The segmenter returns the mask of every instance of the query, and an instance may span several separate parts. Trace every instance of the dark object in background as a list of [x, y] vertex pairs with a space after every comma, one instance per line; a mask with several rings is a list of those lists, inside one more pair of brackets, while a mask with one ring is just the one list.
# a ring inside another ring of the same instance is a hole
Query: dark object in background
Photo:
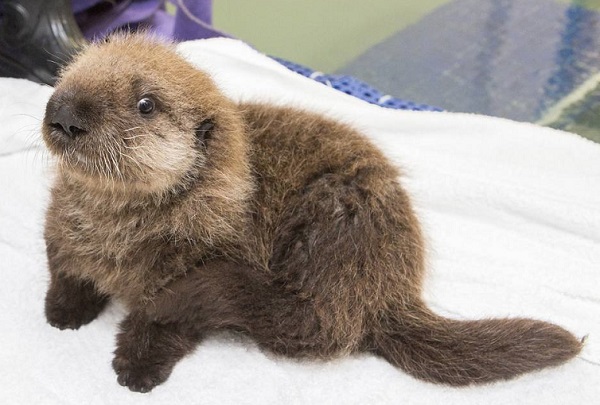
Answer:
[[103, 37], [118, 29], [124, 29], [134, 31], [141, 27], [150, 29], [158, 35], [180, 41], [223, 36], [229, 36], [212, 27], [212, 0], [174, 0], [170, 2], [176, 6], [175, 16], [165, 10], [165, 0], [115, 0], [111, 1], [103, 0], [72, 0], [75, 18], [85, 37], [90, 40]]
[[53, 85], [56, 79], [58, 69], [71, 58], [71, 56], [84, 46], [85, 40], [78, 27], [72, 14], [70, 0], [0, 0], [0, 76], [25, 78], [37, 82]]

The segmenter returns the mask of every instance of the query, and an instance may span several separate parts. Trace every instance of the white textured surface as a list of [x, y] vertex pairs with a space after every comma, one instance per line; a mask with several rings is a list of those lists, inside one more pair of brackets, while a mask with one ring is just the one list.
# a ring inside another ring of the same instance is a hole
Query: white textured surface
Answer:
[[38, 128], [51, 89], [20, 80], [0, 79], [0, 404], [360, 404], [595, 404], [600, 394], [600, 146], [571, 134], [495, 118], [459, 114], [391, 111], [372, 106], [290, 72], [241, 43], [232, 40], [218, 39], [182, 44], [181, 52], [213, 75], [225, 92], [235, 99], [264, 100], [316, 110], [354, 124], [366, 132], [392, 158], [404, 167], [405, 180], [424, 225], [430, 251], [426, 298], [437, 311], [453, 317], [528, 316], [560, 323], [580, 336], [590, 335], [582, 355], [564, 366], [530, 374], [516, 380], [480, 387], [455, 389], [419, 382], [374, 356], [364, 355], [327, 362], [298, 362], [262, 353], [248, 340], [225, 334], [208, 339], [191, 355], [178, 364], [169, 380], [149, 394], [135, 394], [118, 385], [110, 366], [116, 326], [124, 314], [118, 305], [112, 305], [94, 322], [76, 331], [59, 331], [44, 323], [43, 302], [48, 278], [42, 236], [44, 208], [47, 204], [50, 175]]

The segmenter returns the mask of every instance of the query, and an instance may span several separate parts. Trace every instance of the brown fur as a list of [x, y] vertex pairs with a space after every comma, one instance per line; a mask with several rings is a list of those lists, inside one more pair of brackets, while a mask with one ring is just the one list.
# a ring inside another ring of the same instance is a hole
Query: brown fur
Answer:
[[[121, 384], [145, 393], [167, 378], [177, 360], [193, 349], [208, 331], [227, 328], [246, 332], [266, 349], [289, 356], [326, 358], [361, 351], [377, 353], [395, 365], [424, 380], [456, 385], [494, 381], [563, 362], [579, 353], [581, 343], [564, 329], [548, 323], [525, 319], [457, 321], [435, 316], [421, 301], [424, 249], [419, 226], [407, 195], [398, 182], [399, 173], [365, 137], [347, 126], [304, 111], [257, 104], [234, 104], [220, 93], [208, 76], [189, 65], [169, 47], [140, 36], [122, 36], [100, 45], [92, 45], [65, 70], [49, 103], [43, 127], [44, 140], [57, 159], [58, 172], [46, 221], [46, 240], [51, 281], [46, 302], [47, 319], [53, 326], [75, 328], [94, 319], [110, 296], [125, 302], [131, 313], [121, 325], [113, 364]], [[52, 119], [63, 104], [72, 107], [83, 132], [71, 140]], [[144, 117], [135, 106], [143, 96], [156, 99], [156, 111]]]

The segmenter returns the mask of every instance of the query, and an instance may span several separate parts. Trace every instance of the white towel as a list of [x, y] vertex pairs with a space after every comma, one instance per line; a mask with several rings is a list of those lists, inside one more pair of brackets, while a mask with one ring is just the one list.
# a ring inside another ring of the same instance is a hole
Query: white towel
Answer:
[[114, 303], [95, 321], [77, 331], [61, 331], [48, 325], [42, 312], [48, 279], [43, 242], [43, 219], [52, 175], [48, 156], [40, 140], [39, 126], [51, 89], [22, 80], [0, 78], [0, 404], [278, 404], [592, 404], [600, 397], [600, 146], [573, 134], [502, 119], [464, 114], [393, 111], [374, 106], [297, 75], [240, 42], [226, 38], [182, 43], [179, 51], [200, 67], [210, 73], [225, 93], [237, 100], [267, 101], [315, 110], [357, 126], [372, 138], [402, 169], [426, 234], [429, 253], [425, 298], [436, 311], [448, 316], [464, 319], [499, 316], [526, 316], [550, 321], [564, 326], [580, 337], [589, 336], [582, 355], [563, 366], [532, 373], [511, 381], [466, 388], [451, 388], [417, 381], [377, 357], [365, 354], [326, 362], [296, 361], [261, 352], [249, 339], [225, 333], [209, 338], [177, 365], [168, 381], [148, 394], [133, 393], [118, 385], [110, 365], [117, 325], [125, 312]]

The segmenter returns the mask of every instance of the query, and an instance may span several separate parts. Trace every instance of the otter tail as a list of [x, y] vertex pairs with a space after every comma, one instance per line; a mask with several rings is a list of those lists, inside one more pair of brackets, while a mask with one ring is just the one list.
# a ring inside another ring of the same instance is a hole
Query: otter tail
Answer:
[[384, 319], [374, 336], [374, 351], [396, 366], [416, 377], [427, 381], [457, 386], [482, 383], [511, 378], [530, 371], [561, 364], [579, 353], [583, 343], [563, 328], [549, 323], [528, 319], [492, 319], [472, 321], [459, 321], [440, 317], [423, 307], [409, 313], [403, 312], [403, 316], [394, 315]]

